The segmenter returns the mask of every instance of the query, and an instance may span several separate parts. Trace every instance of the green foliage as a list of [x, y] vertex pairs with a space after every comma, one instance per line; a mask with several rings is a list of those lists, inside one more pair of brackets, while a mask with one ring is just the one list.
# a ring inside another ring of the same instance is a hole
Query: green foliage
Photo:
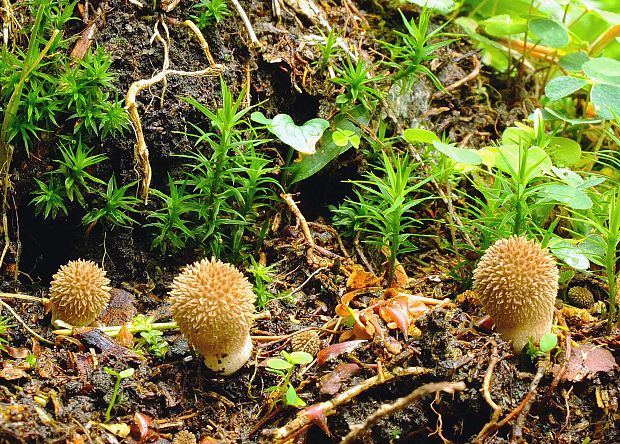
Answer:
[[334, 225], [349, 227], [355, 230], [359, 229], [367, 235], [365, 242], [380, 249], [387, 248], [388, 266], [388, 286], [392, 282], [398, 256], [416, 250], [410, 239], [412, 227], [417, 223], [412, 211], [414, 207], [429, 197], [419, 197], [422, 192], [421, 187], [431, 178], [421, 179], [413, 174], [418, 165], [410, 160], [408, 155], [390, 157], [383, 151], [380, 163], [374, 166], [372, 170], [366, 173], [363, 180], [353, 181], [357, 200], [348, 199], [337, 209], [332, 209], [334, 216]]
[[266, 370], [281, 377], [280, 383], [276, 386], [272, 386], [266, 389], [266, 392], [274, 392], [278, 394], [278, 400], [282, 402], [285, 406], [302, 407], [306, 404], [297, 394], [291, 380], [296, 366], [300, 366], [305, 364], [309, 364], [313, 359], [312, 355], [305, 352], [296, 352], [288, 353], [285, 351], [281, 351], [281, 355], [284, 359], [278, 358], [271, 358], [266, 361]]
[[200, 29], [204, 29], [213, 24], [214, 23], [219, 23], [227, 17], [232, 15], [232, 14], [225, 0], [201, 0], [192, 8], [199, 10], [199, 15], [193, 15], [192, 18]]
[[247, 269], [252, 275], [254, 279], [254, 292], [257, 296], [255, 304], [259, 311], [264, 309], [268, 301], [274, 298], [274, 296], [268, 289], [269, 284], [273, 283], [273, 279], [275, 264], [267, 266], [256, 262], [254, 258], [250, 256], [251, 265]]
[[82, 192], [93, 192], [92, 184], [100, 184], [106, 184], [102, 180], [92, 175], [88, 172], [88, 168], [96, 165], [106, 159], [106, 155], [100, 154], [91, 156], [92, 149], [88, 147], [83, 143], [81, 137], [59, 145], [59, 150], [63, 159], [54, 161], [60, 166], [53, 173], [59, 175], [64, 178], [65, 191], [68, 198], [72, 203], [75, 199], [83, 206], [85, 206], [85, 201]]
[[589, 97], [599, 118], [612, 119], [615, 115], [620, 114], [620, 73], [620, 61], [609, 58], [602, 57], [589, 59], [586, 55], [584, 60], [567, 75], [558, 76], [548, 82], [545, 88], [545, 93], [551, 101], [556, 101], [573, 94], [582, 89], [589, 90]]
[[278, 114], [273, 119], [269, 119], [264, 116], [262, 112], [255, 112], [250, 116], [253, 121], [266, 125], [267, 130], [284, 143], [299, 152], [305, 154], [314, 154], [316, 145], [329, 125], [325, 119], [317, 118], [311, 119], [300, 126], [296, 125], [291, 116], [284, 114]]
[[147, 317], [143, 315], [138, 315], [132, 320], [133, 328], [140, 331], [140, 340], [136, 343], [135, 348], [138, 350], [142, 350], [146, 349], [153, 356], [157, 358], [164, 358], [169, 352], [169, 344], [163, 336], [163, 331], [156, 329], [153, 324], [155, 322], [153, 317]]
[[616, 184], [605, 192], [595, 197], [595, 203], [590, 209], [583, 211], [574, 210], [574, 217], [581, 235], [579, 247], [589, 260], [602, 267], [602, 273], [608, 287], [608, 302], [609, 308], [608, 321], [608, 332], [610, 331], [615, 320], [617, 309], [616, 295], [618, 287], [618, 280], [620, 276], [620, 271], [617, 264], [620, 257], [620, 187]]
[[[325, 44], [318, 43], [318, 47], [321, 54], [321, 57], [318, 63], [319, 69], [324, 70], [330, 65], [332, 59], [337, 53], [339, 48], [337, 44], [338, 38], [336, 32], [333, 27], [325, 39]], [[321, 30], [321, 35], [325, 36], [322, 30]]]
[[83, 225], [89, 225], [101, 221], [105, 221], [113, 225], [126, 226], [136, 222], [127, 213], [136, 212], [135, 206], [140, 203], [140, 200], [134, 196], [126, 194], [130, 188], [136, 185], [137, 181], [130, 183], [118, 188], [115, 176], [112, 176], [108, 182], [105, 194], [99, 192], [100, 197], [104, 204], [101, 208], [94, 208], [82, 218]]
[[4, 316], [0, 316], [0, 351], [4, 351], [5, 349], [4, 344], [8, 343], [6, 339], [1, 336], [4, 336], [9, 328], [14, 327], [14, 324], [10, 324], [10, 320], [9, 318]]
[[531, 339], [529, 340], [526, 353], [529, 355], [532, 361], [536, 360], [538, 358], [544, 358], [549, 356], [550, 352], [554, 350], [557, 346], [558, 342], [558, 336], [554, 333], [547, 333], [541, 337], [541, 338], [537, 347]]
[[112, 393], [108, 407], [105, 414], [105, 422], [109, 422], [112, 409], [115, 405], [120, 388], [120, 384], [122, 380], [130, 377], [134, 375], [135, 370], [132, 368], [128, 368], [120, 372], [117, 372], [112, 369], [108, 367], [103, 367], [103, 370], [110, 375], [116, 378], [115, 382], [115, 386]]
[[196, 134], [189, 134], [196, 139], [198, 147], [195, 151], [178, 155], [186, 161], [182, 179], [175, 180], [170, 177], [168, 181], [169, 195], [153, 188], [152, 193], [163, 205], [147, 216], [155, 221], [146, 225], [157, 228], [158, 233], [152, 245], [165, 251], [169, 245], [178, 250], [194, 240], [208, 255], [219, 257], [223, 255], [236, 260], [240, 254], [244, 254], [253, 247], [245, 238], [247, 234], [257, 235], [260, 241], [262, 229], [258, 218], [259, 210], [266, 208], [277, 198], [278, 183], [273, 176], [274, 169], [269, 166], [271, 162], [255, 149], [263, 142], [248, 135], [245, 130], [253, 131], [245, 118], [250, 108], [242, 108], [243, 90], [235, 100], [222, 80], [222, 107], [213, 112], [193, 99], [185, 99], [210, 119], [212, 131], [206, 131], [195, 125]]
[[429, 25], [432, 14], [431, 9], [424, 7], [421, 12], [417, 24], [413, 18], [409, 22], [401, 12], [400, 13], [407, 32], [393, 31], [400, 39], [395, 43], [381, 42], [390, 52], [390, 57], [386, 64], [395, 69], [394, 80], [404, 79], [411, 82], [419, 74], [425, 75], [438, 89], [444, 89], [435, 75], [424, 63], [433, 59], [435, 51], [457, 40], [457, 35], [443, 32], [442, 29], [446, 26], [447, 22], [442, 25], [431, 30]]
[[49, 181], [49, 185], [35, 178], [35, 180], [39, 188], [33, 191], [34, 198], [32, 199], [30, 203], [35, 205], [35, 214], [42, 214], [46, 220], [51, 215], [52, 219], [55, 219], [60, 211], [66, 216], [68, 214], [65, 203], [66, 193], [62, 183], [56, 183], [55, 176], [51, 174]]
[[336, 97], [336, 102], [343, 108], [353, 108], [359, 101], [368, 111], [372, 111], [376, 108], [377, 103], [384, 99], [384, 95], [378, 87], [379, 83], [383, 81], [384, 76], [370, 76], [370, 66], [359, 58], [354, 65], [350, 58], [347, 58], [343, 68], [336, 68], [339, 76], [330, 80], [344, 88], [345, 92]]

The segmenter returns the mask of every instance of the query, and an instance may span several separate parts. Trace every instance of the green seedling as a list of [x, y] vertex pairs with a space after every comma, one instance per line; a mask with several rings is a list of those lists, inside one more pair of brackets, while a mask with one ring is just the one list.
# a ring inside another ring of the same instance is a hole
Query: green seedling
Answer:
[[137, 343], [135, 349], [141, 349], [146, 348], [151, 355], [158, 358], [163, 358], [169, 353], [169, 344], [163, 337], [163, 332], [156, 328], [153, 317], [148, 317], [141, 315], [137, 315], [132, 322], [133, 327], [139, 332], [141, 338]]
[[325, 70], [330, 64], [332, 58], [336, 55], [339, 48], [337, 44], [338, 36], [333, 28], [332, 28], [326, 38], [322, 30], [320, 30], [322, 36], [325, 37], [325, 44], [319, 43], [318, 47], [321, 54], [321, 57], [318, 63], [320, 69]]
[[539, 344], [537, 347], [531, 339], [528, 344], [527, 351], [527, 355], [531, 357], [532, 362], [538, 358], [543, 358], [548, 357], [551, 352], [557, 347], [558, 341], [558, 336], [554, 333], [547, 333], [539, 339]]
[[192, 8], [199, 10], [199, 15], [190, 16], [199, 28], [203, 29], [214, 23], [219, 23], [232, 14], [225, 1], [226, 0], [201, 0]]
[[332, 139], [335, 144], [340, 147], [352, 146], [358, 149], [361, 141], [360, 136], [353, 131], [345, 129], [337, 128], [332, 135]]
[[394, 80], [404, 79], [406, 81], [412, 81], [417, 74], [425, 75], [439, 90], [445, 89], [435, 75], [424, 63], [433, 60], [435, 51], [457, 40], [458, 34], [446, 33], [442, 31], [447, 22], [440, 26], [430, 30], [430, 20], [432, 13], [429, 8], [425, 7], [421, 11], [417, 24], [413, 18], [409, 22], [404, 15], [400, 12], [406, 32], [394, 31], [400, 40], [396, 44], [381, 42], [392, 54], [386, 64], [395, 69]]
[[85, 225], [93, 225], [99, 221], [105, 221], [112, 225], [126, 226], [137, 222], [127, 214], [138, 211], [134, 207], [142, 201], [132, 195], [126, 195], [129, 189], [136, 185], [137, 181], [128, 184], [118, 188], [115, 176], [112, 176], [109, 181], [105, 193], [99, 193], [100, 198], [105, 205], [101, 208], [92, 210], [83, 217], [82, 222]]
[[416, 220], [413, 216], [413, 208], [429, 197], [420, 197], [423, 185], [431, 178], [420, 179], [414, 174], [417, 164], [410, 161], [408, 155], [392, 158], [383, 151], [380, 163], [372, 170], [365, 174], [364, 180], [352, 181], [358, 200], [347, 199], [335, 212], [334, 225], [341, 225], [352, 221], [367, 235], [365, 242], [380, 249], [387, 249], [388, 265], [388, 285], [392, 285], [398, 256], [414, 251], [415, 247], [410, 240], [412, 227], [416, 224]]
[[34, 198], [32, 199], [30, 203], [35, 205], [35, 214], [42, 214], [46, 220], [50, 215], [52, 219], [56, 218], [59, 212], [61, 212], [66, 216], [68, 215], [67, 208], [65, 204], [66, 192], [62, 183], [57, 183], [55, 175], [51, 175], [49, 181], [49, 185], [35, 178], [35, 180], [39, 188], [33, 191]]
[[274, 278], [274, 274], [275, 264], [267, 266], [256, 262], [254, 258], [250, 256], [251, 265], [246, 269], [254, 276], [254, 293], [256, 294], [257, 298], [255, 303], [258, 310], [263, 310], [266, 304], [269, 300], [274, 298], [274, 295], [267, 289], [268, 285], [272, 283]]
[[2, 336], [6, 334], [7, 330], [12, 327], [14, 327], [14, 324], [10, 324], [9, 319], [9, 318], [2, 316], [0, 316], [0, 351], [2, 351], [6, 350], [4, 346], [4, 344], [8, 343], [6, 339], [2, 337]]
[[291, 382], [295, 367], [310, 363], [313, 359], [311, 354], [304, 352], [296, 352], [288, 353], [285, 351], [280, 351], [283, 358], [271, 358], [266, 361], [267, 366], [266, 370], [280, 376], [281, 380], [278, 385], [267, 388], [266, 391], [270, 393], [273, 392], [277, 393], [279, 402], [280, 400], [285, 406], [302, 407], [307, 404], [298, 396], [294, 387]]
[[121, 381], [132, 376], [135, 371], [133, 368], [128, 368], [120, 372], [117, 372], [112, 369], [107, 367], [103, 367], [103, 370], [110, 375], [116, 378], [115, 384], [105, 416], [105, 423], [109, 422], [112, 409], [115, 405], [120, 388]]
[[85, 200], [83, 195], [83, 191], [89, 193], [93, 191], [92, 185], [95, 183], [105, 185], [105, 182], [89, 173], [88, 169], [102, 162], [107, 157], [103, 154], [91, 155], [92, 149], [88, 148], [80, 138], [76, 142], [60, 143], [59, 149], [63, 159], [54, 161], [60, 166], [52, 173], [59, 175], [64, 178], [65, 191], [68, 198], [72, 203], [75, 199], [82, 207], [86, 205]]
[[384, 99], [384, 95], [377, 85], [385, 79], [381, 76], [370, 76], [370, 66], [360, 59], [354, 65], [350, 58], [347, 58], [343, 68], [337, 68], [339, 76], [330, 80], [335, 83], [343, 87], [345, 92], [336, 97], [336, 103], [348, 109], [353, 108], [357, 103], [361, 103], [367, 110], [371, 111], [375, 109], [377, 103]]

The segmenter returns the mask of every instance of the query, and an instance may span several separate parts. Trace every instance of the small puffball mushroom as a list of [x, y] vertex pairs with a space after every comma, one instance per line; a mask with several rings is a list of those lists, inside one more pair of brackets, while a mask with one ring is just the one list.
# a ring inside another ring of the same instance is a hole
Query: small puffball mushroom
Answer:
[[551, 255], [534, 241], [521, 237], [513, 236], [507, 239], [498, 240], [488, 249], [479, 262], [474, 272], [474, 287], [485, 310], [493, 318], [497, 330], [504, 340], [512, 340], [515, 351], [521, 351], [531, 337], [536, 341], [551, 331], [554, 311], [554, 305], [558, 289], [559, 272]]
[[575, 286], [568, 290], [567, 298], [569, 303], [574, 306], [580, 308], [590, 309], [594, 305], [595, 301], [594, 297], [592, 293], [588, 288], [579, 286]]
[[299, 351], [308, 353], [314, 357], [321, 349], [321, 341], [319, 335], [316, 331], [312, 330], [305, 330], [294, 334], [291, 338], [291, 345], [293, 351]]
[[92, 323], [103, 310], [109, 301], [111, 288], [109, 286], [110, 280], [105, 276], [106, 272], [95, 263], [87, 260], [78, 259], [60, 267], [59, 271], [53, 276], [49, 293], [52, 312], [52, 320], [61, 320], [76, 326], [86, 326]]
[[174, 280], [170, 294], [170, 300], [173, 317], [182, 332], [193, 346], [198, 349], [204, 358], [205, 365], [213, 371], [226, 375], [232, 374], [244, 365], [250, 357], [252, 350], [250, 331], [254, 309], [255, 296], [250, 283], [244, 275], [233, 266], [214, 259], [210, 261], [203, 259], [187, 266]]

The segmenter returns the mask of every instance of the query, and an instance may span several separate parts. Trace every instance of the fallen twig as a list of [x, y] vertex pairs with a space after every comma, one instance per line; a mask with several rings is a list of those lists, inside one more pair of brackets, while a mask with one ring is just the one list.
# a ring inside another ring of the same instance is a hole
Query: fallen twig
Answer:
[[54, 345], [54, 343], [44, 338], [37, 333], [32, 330], [25, 322], [13, 309], [10, 305], [0, 299], [0, 305], [4, 306], [18, 322], [22, 324], [22, 325], [31, 335], [35, 337], [40, 341], [50, 345]]
[[466, 386], [464, 382], [461, 381], [456, 383], [448, 382], [428, 383], [414, 390], [408, 395], [400, 398], [391, 404], [383, 404], [361, 424], [350, 426], [351, 430], [339, 444], [350, 444], [357, 440], [373, 426], [383, 418], [404, 409], [413, 402], [429, 394], [441, 391], [452, 393], [464, 390]]
[[[391, 380], [397, 377], [428, 374], [432, 370], [422, 367], [409, 367], [404, 369], [396, 369], [391, 372], [384, 372], [382, 379], [378, 376], [371, 377], [360, 384], [353, 387], [339, 394], [329, 401], [322, 402], [311, 407], [322, 412], [325, 417], [334, 414], [339, 406], [349, 402], [361, 393], [380, 384]], [[272, 442], [282, 442], [311, 424], [313, 419], [302, 410], [295, 418], [284, 426], [277, 429], [266, 432], [272, 440]]]
[[482, 444], [486, 437], [498, 430], [511, 421], [524, 410], [527, 405], [526, 415], [529, 410], [530, 404], [536, 393], [538, 385], [549, 365], [549, 361], [545, 361], [540, 363], [536, 374], [530, 386], [529, 391], [517, 407], [499, 422], [493, 420], [485, 425], [473, 442], [476, 443]]

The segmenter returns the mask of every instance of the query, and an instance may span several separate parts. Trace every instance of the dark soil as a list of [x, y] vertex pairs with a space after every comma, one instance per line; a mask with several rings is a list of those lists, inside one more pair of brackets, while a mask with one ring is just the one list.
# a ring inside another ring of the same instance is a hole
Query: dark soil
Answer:
[[[199, 442], [273, 442], [276, 431], [300, 415], [300, 410], [284, 407], [265, 390], [278, 383], [278, 378], [265, 370], [264, 360], [290, 348], [290, 334], [310, 327], [318, 330], [323, 347], [338, 342], [336, 310], [356, 263], [363, 264], [351, 243], [340, 246], [334, 230], [326, 226], [327, 206], [342, 201], [352, 190], [343, 180], [359, 177], [359, 162], [349, 153], [297, 187], [299, 208], [310, 222], [313, 238], [327, 253], [311, 253], [295, 220], [283, 202], [266, 217], [277, 220], [262, 249], [268, 264], [277, 264], [273, 292], [289, 291], [307, 282], [293, 298], [271, 301], [253, 328], [255, 355], [243, 369], [228, 378], [210, 373], [179, 333], [166, 333], [171, 352], [163, 358], [142, 356], [118, 344], [95, 329], [82, 329], [71, 337], [53, 335], [49, 315], [39, 303], [6, 299], [28, 325], [55, 345], [42, 344], [19, 325], [10, 329], [0, 371], [0, 443], [169, 443], [192, 443], [181, 431], [191, 432]], [[407, 337], [377, 316], [381, 335], [293, 378], [298, 393], [308, 406], [328, 400], [378, 374], [401, 368], [424, 367], [425, 374], [398, 377], [376, 385], [338, 406], [327, 418], [328, 436], [317, 423], [296, 431], [288, 442], [340, 442], [354, 424], [363, 423], [381, 404], [389, 404], [427, 382], [464, 381], [464, 391], [429, 395], [379, 422], [359, 442], [463, 443], [468, 442], [498, 443], [523, 441], [533, 443], [620, 443], [618, 370], [586, 368], [582, 379], [566, 375], [566, 340], [535, 389], [530, 388], [538, 367], [526, 357], [515, 356], [512, 348], [478, 321], [484, 316], [477, 302], [466, 296], [430, 308], [415, 321], [418, 332]], [[201, 258], [194, 248], [166, 255], [150, 247], [152, 232], [143, 227], [85, 230], [76, 216], [43, 222], [28, 204], [34, 181], [52, 163], [48, 157], [23, 158], [15, 182], [15, 196], [21, 245], [19, 281], [12, 280], [15, 259], [4, 265], [2, 291], [46, 297], [51, 275], [70, 259], [82, 258], [103, 262], [114, 287], [128, 291], [135, 299], [120, 303], [118, 317], [134, 310], [164, 322], [171, 319], [166, 297], [171, 280], [184, 265]], [[317, 33], [311, 18], [295, 13], [292, 7], [283, 8], [279, 23], [269, 1], [242, 1], [260, 41], [260, 49], [251, 46], [237, 14], [204, 32], [215, 61], [224, 65], [223, 78], [235, 94], [249, 81], [251, 104], [262, 103], [264, 114], [288, 113], [297, 121], [335, 115], [335, 86], [309, 65], [319, 55], [315, 48], [301, 43], [306, 36]], [[497, 139], [503, 129], [528, 115], [527, 85], [511, 85], [510, 91], [483, 66], [475, 77], [447, 94], [439, 93], [424, 79], [404, 96], [395, 114], [402, 128], [419, 121], [437, 132], [477, 148]], [[162, 68], [162, 45], [149, 42], [158, 17], [167, 24], [170, 34], [170, 68], [189, 71], [204, 69], [208, 62], [196, 39], [182, 23], [191, 13], [191, 2], [183, 2], [170, 12], [153, 11], [151, 1], [142, 10], [127, 0], [90, 3], [105, 10], [95, 41], [113, 55], [118, 90], [123, 94], [133, 81], [150, 77]], [[190, 149], [193, 143], [185, 134], [193, 124], [208, 125], [203, 116], [181, 98], [193, 97], [214, 108], [220, 97], [218, 77], [170, 77], [160, 107], [161, 83], [137, 96], [153, 173], [152, 188], [164, 188], [168, 174], [177, 174], [182, 162], [172, 155]], [[466, 289], [476, 254], [467, 260], [429, 238], [421, 237], [416, 254], [402, 260], [408, 277], [401, 290], [437, 299], [454, 298]], [[398, 25], [398, 18], [386, 4], [320, 2], [329, 22], [368, 52], [377, 46], [375, 38], [387, 38], [381, 20]], [[443, 85], [451, 85], [477, 68], [477, 52], [465, 39], [440, 51], [432, 65]], [[113, 172], [122, 184], [136, 180], [133, 131], [125, 136], [103, 142], [96, 149], [109, 157], [102, 178]], [[617, 364], [620, 339], [607, 335], [599, 319], [577, 319], [564, 315], [574, 339], [611, 350]], [[132, 366], [136, 373], [121, 383], [121, 397], [108, 424], [102, 425], [115, 383], [104, 367], [120, 371]], [[421, 217], [434, 220], [424, 231], [449, 239], [448, 229], [438, 221], [446, 210], [440, 200], [426, 206]], [[356, 365], [356, 373], [345, 375], [337, 392], [322, 395], [323, 381], [343, 362]], [[490, 397], [502, 409], [497, 421], [514, 416], [488, 434], [481, 433], [494, 414], [482, 388], [491, 364]], [[350, 306], [361, 310], [384, 295], [380, 288], [368, 288]], [[38, 358], [33, 368], [24, 360], [30, 352]], [[601, 295], [605, 291], [599, 282], [590, 283]], [[130, 427], [127, 435], [119, 425]]]

